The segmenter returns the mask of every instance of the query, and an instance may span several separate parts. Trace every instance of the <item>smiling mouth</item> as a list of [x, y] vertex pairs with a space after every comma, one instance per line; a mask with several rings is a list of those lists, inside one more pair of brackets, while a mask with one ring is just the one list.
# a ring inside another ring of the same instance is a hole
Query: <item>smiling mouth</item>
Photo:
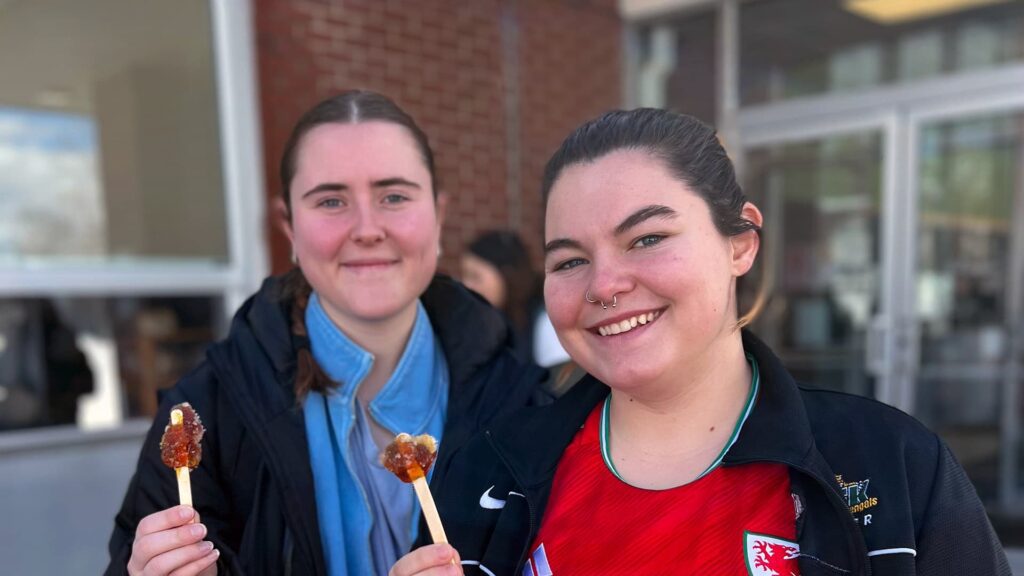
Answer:
[[602, 336], [607, 336], [618, 335], [653, 322], [661, 315], [662, 310], [639, 314], [619, 321], [613, 322], [599, 326], [593, 330]]
[[368, 260], [366, 261], [355, 261], [343, 263], [343, 266], [355, 269], [370, 269], [387, 267], [396, 263], [394, 260]]

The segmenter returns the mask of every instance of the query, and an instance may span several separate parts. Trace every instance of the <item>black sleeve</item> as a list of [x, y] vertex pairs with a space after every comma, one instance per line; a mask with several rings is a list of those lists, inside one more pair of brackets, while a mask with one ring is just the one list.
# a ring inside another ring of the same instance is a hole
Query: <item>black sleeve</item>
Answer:
[[973, 486], [962, 468], [947, 446], [936, 437], [939, 447], [939, 454], [930, 497], [919, 531], [916, 564], [917, 574], [940, 575], [986, 575], [1011, 576], [1011, 572], [1004, 552]]
[[219, 454], [224, 448], [217, 445], [216, 387], [206, 366], [201, 366], [184, 379], [202, 379], [203, 389], [210, 392], [209, 397], [190, 397], [183, 393], [181, 384], [167, 392], [162, 399], [155, 420], [144, 441], [135, 473], [130, 482], [121, 508], [114, 519], [114, 529], [108, 544], [110, 562], [104, 574], [109, 576], [127, 574], [127, 564], [131, 556], [136, 528], [141, 519], [154, 512], [178, 505], [179, 501], [175, 472], [162, 463], [159, 445], [171, 406], [184, 401], [190, 402], [200, 417], [207, 430], [202, 442], [203, 455], [199, 466], [190, 474], [194, 504], [208, 533], [205, 539], [211, 541], [221, 553], [218, 564], [220, 574], [236, 574], [238, 566], [232, 549], [225, 540], [225, 534], [230, 532], [230, 500], [220, 483]]

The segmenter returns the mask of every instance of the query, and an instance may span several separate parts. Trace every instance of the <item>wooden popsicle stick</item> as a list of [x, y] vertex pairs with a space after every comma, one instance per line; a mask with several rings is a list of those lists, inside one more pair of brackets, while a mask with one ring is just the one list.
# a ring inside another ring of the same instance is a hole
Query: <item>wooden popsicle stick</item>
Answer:
[[434, 543], [448, 543], [437, 509], [431, 494], [425, 477], [421, 476], [412, 481], [412, 483], [419, 501]]
[[191, 506], [193, 506], [190, 484], [189, 467], [181, 467], [175, 469], [177, 479], [180, 504]]
[[[175, 468], [177, 480], [180, 504], [191, 506], [193, 505], [191, 492], [189, 470], [187, 466]], [[181, 426], [183, 423], [183, 412], [179, 409], [174, 409], [171, 413], [171, 426]]]

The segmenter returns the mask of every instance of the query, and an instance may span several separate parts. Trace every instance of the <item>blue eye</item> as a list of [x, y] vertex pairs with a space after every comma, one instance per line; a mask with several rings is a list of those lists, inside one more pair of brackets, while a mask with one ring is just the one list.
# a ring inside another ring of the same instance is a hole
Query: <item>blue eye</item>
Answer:
[[576, 257], [578, 258], [572, 258], [555, 265], [553, 270], [556, 271], [568, 270], [576, 267], [586, 263], [586, 260]]
[[409, 200], [409, 198], [401, 194], [394, 193], [386, 195], [383, 199], [384, 204], [397, 204], [405, 202]]
[[343, 204], [340, 198], [326, 198], [317, 203], [318, 207], [332, 208], [336, 208], [342, 206]]
[[651, 235], [646, 235], [640, 238], [634, 242], [633, 247], [641, 248], [645, 248], [650, 247], [656, 245], [662, 241], [666, 237], [658, 234], [649, 234]]

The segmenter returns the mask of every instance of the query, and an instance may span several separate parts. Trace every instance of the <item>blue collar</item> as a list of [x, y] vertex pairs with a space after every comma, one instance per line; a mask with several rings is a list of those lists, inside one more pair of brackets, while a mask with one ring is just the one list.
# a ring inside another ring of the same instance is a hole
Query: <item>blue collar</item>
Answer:
[[[417, 311], [413, 327], [404, 351], [392, 375], [368, 406], [368, 411], [378, 423], [393, 433], [405, 431], [424, 431], [446, 398], [448, 386], [446, 364], [423, 305], [417, 300]], [[317, 294], [312, 293], [305, 315], [312, 354], [317, 363], [331, 379], [340, 384], [336, 391], [328, 396], [329, 403], [352, 404], [356, 390], [371, 370], [374, 360], [373, 355], [360, 347], [332, 322], [322, 307]], [[440, 367], [445, 377], [438, 378], [436, 372]]]
[[[416, 538], [419, 511], [412, 499], [406, 502], [390, 499], [362, 482], [372, 482], [377, 458], [368, 455], [364, 446], [352, 441], [360, 407], [355, 403], [356, 392], [372, 368], [374, 357], [355, 343], [329, 319], [317, 296], [312, 294], [305, 315], [311, 350], [316, 363], [340, 386], [324, 394], [311, 391], [304, 404], [308, 445], [313, 473], [322, 544], [329, 573], [333, 575], [381, 573], [401, 555]], [[442, 441], [449, 384], [447, 363], [423, 306], [417, 302], [417, 312], [409, 339], [393, 373], [367, 408], [373, 419], [393, 434], [400, 432], [427, 433]], [[390, 520], [375, 518], [374, 513], [381, 510]], [[400, 527], [408, 522], [408, 533]]]

